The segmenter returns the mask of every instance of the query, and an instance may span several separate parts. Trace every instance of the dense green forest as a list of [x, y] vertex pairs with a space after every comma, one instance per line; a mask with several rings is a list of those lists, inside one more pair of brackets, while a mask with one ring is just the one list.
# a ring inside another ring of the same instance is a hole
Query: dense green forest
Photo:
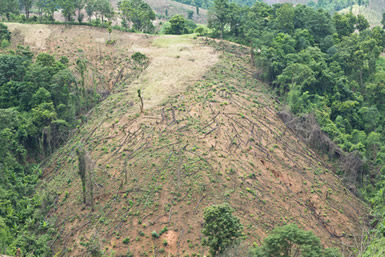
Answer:
[[[323, 130], [342, 151], [346, 152], [349, 160], [347, 167], [340, 167], [340, 172], [350, 186], [358, 188], [358, 193], [373, 205], [379, 223], [377, 229], [379, 241], [383, 237], [385, 225], [385, 186], [385, 106], [383, 102], [385, 91], [385, 58], [379, 56], [385, 47], [385, 30], [380, 27], [369, 28], [369, 24], [363, 15], [355, 16], [351, 14], [342, 15], [337, 13], [332, 16], [326, 11], [301, 5], [279, 4], [271, 6], [258, 2], [251, 7], [235, 6], [226, 0], [215, 0], [213, 11], [209, 25], [214, 30], [214, 34], [234, 41], [252, 46], [255, 65], [260, 70], [259, 77], [269, 82], [279, 98], [295, 115], [305, 117], [309, 114], [313, 114]], [[317, 142], [313, 145], [321, 150], [335, 153], [332, 143]], [[376, 247], [372, 247], [368, 256], [373, 256]]]
[[[15, 254], [19, 247], [22, 255], [35, 256], [50, 256], [50, 250], [48, 242], [54, 236], [54, 232], [49, 221], [45, 219], [46, 213], [54, 200], [55, 196], [43, 193], [35, 194], [35, 185], [39, 182], [42, 172], [37, 163], [49, 155], [65, 141], [73, 129], [81, 123], [80, 115], [91, 108], [99, 99], [98, 95], [84, 87], [84, 81], [77, 82], [73, 74], [67, 67], [69, 59], [62, 57], [59, 61], [49, 54], [40, 54], [34, 58], [33, 53], [27, 48], [19, 46], [16, 51], [4, 51], [0, 55], [0, 151], [1, 155], [0, 162], [0, 253]], [[5, 25], [0, 24], [0, 39], [9, 40], [11, 36]], [[86, 61], [79, 59], [76, 66], [80, 72], [86, 68]]]

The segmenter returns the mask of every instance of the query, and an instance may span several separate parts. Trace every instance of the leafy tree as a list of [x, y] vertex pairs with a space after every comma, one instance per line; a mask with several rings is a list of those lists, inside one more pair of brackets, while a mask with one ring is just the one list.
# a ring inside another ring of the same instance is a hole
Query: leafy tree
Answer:
[[33, 0], [19, 0], [20, 2], [20, 4], [25, 11], [26, 18], [28, 21], [30, 14], [30, 10], [33, 4]]
[[229, 9], [229, 1], [227, 0], [214, 0], [214, 2], [209, 18], [209, 27], [214, 29], [220, 32], [220, 37], [223, 38], [224, 34], [224, 28], [227, 23], [228, 19]]
[[124, 0], [120, 3], [119, 8], [122, 13], [122, 17], [125, 21], [129, 21], [133, 23], [133, 28], [138, 31], [149, 32], [153, 30], [153, 26], [152, 21], [155, 20], [155, 14], [149, 5], [142, 0]]
[[222, 204], [220, 205], [215, 205], [208, 207], [204, 210], [204, 223], [202, 231], [203, 234], [206, 238], [204, 244], [210, 247], [210, 252], [213, 256], [217, 256], [221, 253], [227, 248], [237, 243], [240, 238], [242, 234], [243, 227], [239, 219], [231, 214], [235, 211], [227, 204]]
[[369, 28], [370, 26], [370, 25], [367, 19], [363, 15], [359, 14], [357, 17], [357, 28], [360, 32], [365, 30]]
[[81, 12], [82, 10], [85, 6], [85, 0], [74, 0], [74, 7], [76, 8], [77, 12], [77, 19], [79, 23], [81, 23], [83, 19], [83, 14]]
[[87, 0], [86, 2], [85, 9], [90, 21], [92, 20], [92, 16], [93, 16], [96, 10], [96, 1], [94, 0]]
[[36, 0], [36, 6], [39, 8], [40, 12], [46, 15], [53, 21], [54, 19], [54, 13], [57, 9], [58, 5], [58, 0]]
[[59, 0], [60, 7], [62, 10], [62, 12], [67, 22], [72, 20], [72, 16], [75, 14], [76, 8], [75, 1], [71, 0]]
[[357, 19], [352, 13], [345, 14], [345, 15], [337, 13], [333, 16], [333, 20], [338, 33], [338, 36], [341, 38], [345, 36], [348, 36], [354, 32]]
[[95, 11], [101, 16], [102, 22], [102, 23], [104, 22], [104, 18], [110, 19], [113, 17], [114, 13], [113, 8], [109, 0], [96, 0], [95, 5]]
[[383, 29], [385, 29], [385, 11], [382, 16], [381, 24], [383, 25]]
[[261, 247], [254, 249], [252, 256], [261, 257], [274, 257], [278, 256], [293, 257], [297, 256], [300, 257], [312, 257], [316, 256], [323, 257], [341, 256], [336, 250], [330, 249], [324, 249], [321, 245], [319, 238], [315, 236], [312, 232], [309, 232], [299, 229], [296, 225], [292, 224], [281, 227], [275, 228], [267, 238], [265, 238], [264, 243]]
[[11, 37], [11, 33], [9, 31], [7, 26], [6, 26], [2, 23], [0, 23], [0, 42], [4, 40], [10, 41]]
[[181, 15], [174, 15], [169, 21], [171, 25], [170, 26], [169, 28], [166, 28], [166, 34], [174, 34], [179, 35], [184, 34], [186, 21], [184, 17]]
[[193, 18], [194, 12], [190, 10], [188, 10], [187, 13], [187, 19], [188, 19], [192, 20]]
[[283, 32], [288, 34], [292, 34], [294, 31], [294, 18], [295, 12], [294, 7], [290, 4], [283, 4], [276, 12], [277, 17], [276, 19], [277, 27]]
[[19, 11], [19, 5], [18, 0], [0, 0], [0, 14], [1, 16], [5, 15], [9, 21], [10, 14], [17, 14]]

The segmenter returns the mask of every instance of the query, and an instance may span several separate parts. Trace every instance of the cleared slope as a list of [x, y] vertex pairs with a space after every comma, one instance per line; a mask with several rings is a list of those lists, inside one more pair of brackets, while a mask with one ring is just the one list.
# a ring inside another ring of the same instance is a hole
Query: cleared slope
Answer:
[[[134, 42], [130, 51], [142, 51], [151, 57], [150, 66], [131, 84], [119, 84], [108, 98], [90, 113], [87, 124], [80, 128], [66, 146], [55, 154], [46, 165], [41, 190], [56, 196], [56, 207], [49, 216], [55, 220], [60, 237], [53, 244], [54, 251], [66, 256], [81, 256], [92, 255], [90, 249], [96, 245], [107, 252], [113, 251], [117, 254], [127, 254], [128, 247], [137, 256], [153, 255], [166, 256], [204, 253], [208, 250], [202, 246], [201, 227], [203, 209], [211, 204], [229, 202], [235, 209], [245, 227], [248, 243], [260, 242], [274, 226], [295, 222], [304, 228], [315, 232], [325, 245], [341, 247], [347, 253], [360, 242], [359, 238], [365, 228], [367, 209], [341, 182], [333, 173], [331, 168], [288, 130], [276, 115], [275, 102], [268, 96], [266, 87], [255, 79], [247, 56], [248, 50], [235, 45], [219, 45], [212, 41], [195, 40], [187, 37], [154, 37], [127, 34], [127, 37], [147, 38], [148, 44], [138, 45]], [[76, 147], [83, 144], [96, 164], [93, 187], [96, 205], [94, 213], [82, 203], [80, 178], [77, 173]], [[135, 89], [143, 88], [145, 114], [139, 114], [138, 100]], [[166, 225], [169, 230], [158, 239], [152, 239], [151, 231], [160, 232]], [[218, 62], [217, 56], [225, 49]]]

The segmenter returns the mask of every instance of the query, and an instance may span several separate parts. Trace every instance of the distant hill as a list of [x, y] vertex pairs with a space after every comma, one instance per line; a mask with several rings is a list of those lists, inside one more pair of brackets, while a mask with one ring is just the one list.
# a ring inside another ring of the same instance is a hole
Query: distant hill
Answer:
[[[194, 15], [193, 16], [193, 20], [195, 23], [202, 24], [206, 24], [207, 22], [207, 10], [200, 8], [199, 11], [199, 15], [197, 15], [196, 11], [196, 7], [190, 5], [184, 4], [170, 0], [143, 0], [150, 5], [152, 9], [156, 12], [157, 15], [165, 15], [167, 9], [168, 16], [170, 17], [176, 14], [180, 14], [187, 18], [187, 11], [193, 11]], [[117, 4], [118, 0], [113, 0], [111, 1], [114, 6], [118, 5]]]

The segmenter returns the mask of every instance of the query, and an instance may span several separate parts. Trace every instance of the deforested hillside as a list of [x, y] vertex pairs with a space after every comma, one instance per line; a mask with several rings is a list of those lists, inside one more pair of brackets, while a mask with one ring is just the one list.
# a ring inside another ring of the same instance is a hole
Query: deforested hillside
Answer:
[[[360, 246], [363, 234], [367, 229], [367, 207], [346, 188], [325, 156], [321, 156], [305, 145], [278, 117], [278, 103], [270, 96], [268, 87], [256, 79], [255, 70], [250, 63], [249, 49], [238, 45], [188, 36], [154, 36], [114, 32], [115, 45], [100, 43], [109, 33], [94, 28], [32, 25], [25, 29], [10, 25], [11, 29], [24, 44], [29, 45], [37, 52], [57, 52], [56, 56], [73, 54], [72, 65], [80, 54], [89, 61], [89, 74], [102, 74], [110, 95], [85, 115], [86, 122], [75, 130], [68, 142], [43, 163], [43, 179], [37, 191], [49, 193], [53, 207], [47, 217], [47, 222], [54, 224], [58, 236], [50, 244], [56, 256], [97, 256], [101, 253], [117, 256], [156, 256], [202, 256], [209, 252], [202, 244], [203, 209], [214, 204], [229, 203], [243, 224], [246, 245], [260, 244], [274, 227], [294, 223], [320, 237], [323, 245], [340, 248], [347, 255]], [[86, 194], [84, 200], [81, 171], [84, 163], [88, 167], [84, 182]], [[118, 76], [121, 68], [131, 67], [123, 77]], [[143, 114], [140, 108], [138, 93], [143, 97]], [[134, 60], [146, 60], [144, 66]], [[100, 65], [92, 61], [100, 60]]]

